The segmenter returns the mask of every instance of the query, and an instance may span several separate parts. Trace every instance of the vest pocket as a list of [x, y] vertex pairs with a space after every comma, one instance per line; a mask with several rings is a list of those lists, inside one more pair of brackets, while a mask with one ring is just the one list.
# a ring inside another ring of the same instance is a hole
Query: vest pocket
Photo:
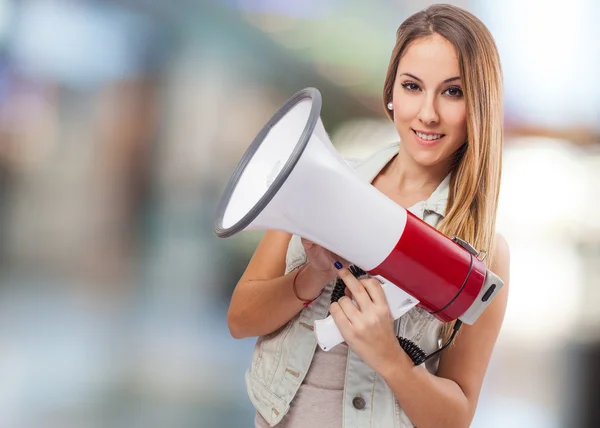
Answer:
[[284, 340], [297, 319], [297, 315], [287, 323], [275, 331], [259, 338], [255, 347], [257, 354], [252, 364], [254, 377], [261, 381], [265, 385], [270, 385], [275, 374], [282, 351]]
[[250, 400], [255, 408], [267, 422], [271, 424], [279, 422], [283, 417], [283, 416], [289, 409], [289, 405], [280, 397], [276, 395], [266, 386], [262, 383], [262, 379], [258, 379], [252, 375], [246, 377], [246, 384]]

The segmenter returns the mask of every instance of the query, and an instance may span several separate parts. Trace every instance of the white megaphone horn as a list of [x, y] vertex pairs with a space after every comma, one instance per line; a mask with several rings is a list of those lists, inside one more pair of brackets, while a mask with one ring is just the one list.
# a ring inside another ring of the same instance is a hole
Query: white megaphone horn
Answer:
[[[229, 237], [244, 230], [281, 230], [309, 239], [384, 281], [384, 288], [394, 320], [416, 303], [443, 321], [459, 320], [470, 325], [475, 321], [503, 285], [499, 277], [487, 270], [477, 251], [459, 238], [450, 239], [400, 206], [357, 175], [332, 145], [320, 118], [321, 96], [317, 89], [307, 88], [296, 93], [279, 109], [258, 134], [235, 169], [220, 201], [217, 211], [215, 232], [218, 237]], [[332, 318], [315, 322], [315, 331], [319, 345], [326, 350], [343, 341]]]

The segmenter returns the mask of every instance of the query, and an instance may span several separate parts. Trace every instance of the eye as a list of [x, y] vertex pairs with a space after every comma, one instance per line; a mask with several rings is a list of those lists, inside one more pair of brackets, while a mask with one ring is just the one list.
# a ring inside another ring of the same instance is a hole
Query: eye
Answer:
[[461, 88], [457, 86], [453, 86], [448, 88], [443, 92], [446, 94], [450, 96], [450, 97], [459, 98], [463, 96], [463, 92]]
[[408, 91], [413, 92], [415, 92], [419, 90], [420, 88], [416, 83], [412, 82], [404, 82], [406, 83], [402, 83], [402, 87]]

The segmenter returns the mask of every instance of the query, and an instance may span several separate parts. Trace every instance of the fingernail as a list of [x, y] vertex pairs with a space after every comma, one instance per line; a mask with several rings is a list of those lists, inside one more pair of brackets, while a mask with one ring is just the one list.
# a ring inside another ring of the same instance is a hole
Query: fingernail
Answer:
[[338, 261], [337, 260], [334, 264], [334, 265], [338, 270], [342, 268], [344, 266]]

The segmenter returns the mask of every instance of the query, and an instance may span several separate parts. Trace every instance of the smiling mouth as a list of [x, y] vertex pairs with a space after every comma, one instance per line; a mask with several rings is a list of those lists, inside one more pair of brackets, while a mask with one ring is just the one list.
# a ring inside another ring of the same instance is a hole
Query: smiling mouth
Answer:
[[431, 142], [436, 141], [444, 137], [446, 135], [444, 134], [425, 134], [412, 129], [413, 133], [419, 137], [420, 139], [428, 142], [431, 141]]

